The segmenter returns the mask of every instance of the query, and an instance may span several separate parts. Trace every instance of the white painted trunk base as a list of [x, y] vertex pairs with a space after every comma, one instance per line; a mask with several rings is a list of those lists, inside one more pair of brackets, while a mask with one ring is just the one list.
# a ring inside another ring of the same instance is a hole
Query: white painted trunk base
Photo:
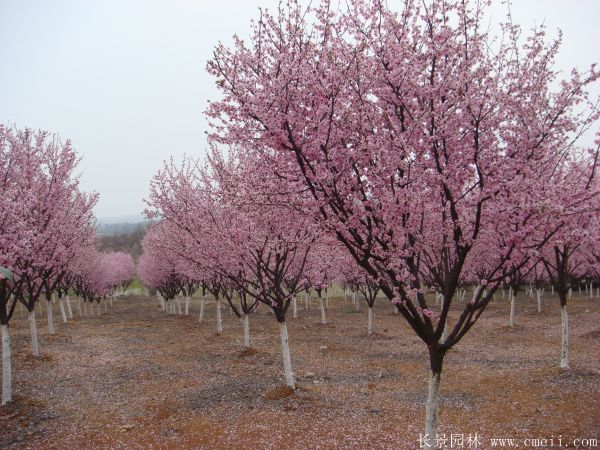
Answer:
[[285, 322], [279, 322], [281, 342], [285, 381], [287, 386], [295, 390], [295, 386], [294, 379], [291, 364], [291, 359], [289, 347], [288, 335], [287, 326]]
[[59, 306], [63, 322], [63, 323], [67, 323], [67, 317], [65, 308], [64, 304], [64, 300], [63, 296], [60, 296], [59, 299]]
[[562, 331], [561, 348], [561, 355], [560, 368], [569, 368], [569, 341], [568, 318], [567, 305], [561, 306], [561, 327]]
[[190, 298], [191, 297], [187, 296], [185, 298], [185, 315], [188, 316], [189, 316], [189, 310]]
[[297, 299], [295, 294], [292, 300], [293, 314], [293, 318], [296, 319], [298, 318], [297, 307]]
[[55, 333], [53, 321], [52, 309], [52, 305], [50, 301], [48, 301], [47, 304], [47, 316], [48, 330], [48, 334], [52, 334], [51, 335]]
[[368, 335], [372, 335], [373, 333], [373, 308], [369, 306], [368, 311]]
[[66, 302], [69, 319], [73, 319], [72, 305], [71, 304], [70, 297], [68, 294], [66, 297]]
[[12, 377], [11, 356], [10, 339], [8, 325], [2, 325], [1, 328], [2, 352], [2, 397], [1, 404], [4, 405], [12, 401]]
[[510, 293], [510, 300], [511, 298], [510, 307], [509, 324], [510, 328], [514, 326], [514, 321], [516, 297]]
[[35, 317], [35, 312], [33, 309], [29, 314], [29, 318], [30, 330], [32, 346], [32, 354], [35, 356], [39, 356], [39, 345], [37, 333], [37, 327]]
[[249, 324], [249, 316], [244, 314], [241, 319], [242, 323], [243, 330], [244, 336], [244, 348], [249, 348], [250, 346]]
[[537, 312], [542, 312], [542, 293], [540, 289], [536, 289], [537, 307]]
[[321, 315], [321, 324], [325, 325], [327, 324], [326, 319], [326, 315], [324, 302], [321, 296], [319, 296], [320, 309]]
[[223, 329], [222, 325], [221, 308], [221, 303], [217, 299], [216, 304], [216, 312], [217, 330], [217, 334], [221, 334]]
[[180, 297], [178, 296], [177, 295], [176, 300], [177, 310], [179, 315], [182, 315], [182, 310], [181, 306]]
[[426, 411], [425, 434], [427, 442], [426, 448], [435, 448], [436, 444], [438, 419], [439, 392], [440, 380], [440, 374], [432, 372], [430, 378], [428, 386], [428, 391], [426, 407]]
[[203, 322], [204, 316], [205, 297], [206, 296], [202, 295], [200, 301], [200, 306], [199, 317], [198, 322], [201, 323]]

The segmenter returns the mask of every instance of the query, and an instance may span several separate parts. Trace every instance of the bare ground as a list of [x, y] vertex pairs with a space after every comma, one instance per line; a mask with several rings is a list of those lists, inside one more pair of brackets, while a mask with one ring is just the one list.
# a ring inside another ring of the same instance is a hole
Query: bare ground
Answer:
[[[197, 324], [198, 299], [194, 299], [189, 317], [164, 315], [154, 298], [124, 297], [99, 317], [80, 318], [63, 325], [55, 305], [56, 334], [48, 337], [44, 318], [37, 317], [42, 357], [31, 357], [27, 320], [17, 317], [11, 325], [15, 400], [10, 406], [0, 407], [0, 448], [418, 448], [423, 425], [428, 366], [425, 347], [386, 300], [377, 300], [375, 311], [376, 336], [367, 336], [366, 304], [358, 314], [340, 296], [331, 300], [327, 326], [320, 325], [318, 305], [305, 312], [299, 301], [299, 320], [288, 319], [292, 362], [298, 385], [296, 392], [284, 387], [278, 325], [263, 305], [250, 319], [252, 349], [242, 352], [242, 328], [235, 316], [224, 313], [224, 334], [215, 335], [214, 304], [208, 304], [204, 324]], [[570, 304], [571, 370], [559, 370], [560, 314], [556, 298], [546, 299], [544, 313], [536, 313], [533, 299], [519, 297], [515, 328], [508, 328], [508, 302], [499, 297], [472, 330], [446, 358], [441, 388], [440, 433], [468, 436], [477, 433], [484, 448], [489, 448], [489, 438], [561, 438], [563, 448], [575, 438], [600, 438], [600, 300], [574, 297]]]

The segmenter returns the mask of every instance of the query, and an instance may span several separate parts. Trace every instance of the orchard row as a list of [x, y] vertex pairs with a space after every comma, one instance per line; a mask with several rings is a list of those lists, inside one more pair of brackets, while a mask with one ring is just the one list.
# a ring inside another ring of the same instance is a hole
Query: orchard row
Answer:
[[99, 253], [92, 209], [99, 197], [95, 194], [86, 194], [79, 189], [79, 179], [73, 174], [79, 160], [69, 141], [64, 143], [45, 132], [33, 132], [29, 130], [13, 130], [0, 124], [0, 324], [2, 331], [2, 405], [12, 400], [12, 375], [9, 324], [18, 303], [28, 311], [33, 355], [40, 355], [35, 312], [41, 308], [40, 302], [45, 300], [49, 335], [54, 333], [51, 302], [57, 294], [63, 321], [72, 316], [69, 293], [75, 294], [87, 303], [99, 302], [127, 283], [136, 271], [131, 255], [119, 252]]

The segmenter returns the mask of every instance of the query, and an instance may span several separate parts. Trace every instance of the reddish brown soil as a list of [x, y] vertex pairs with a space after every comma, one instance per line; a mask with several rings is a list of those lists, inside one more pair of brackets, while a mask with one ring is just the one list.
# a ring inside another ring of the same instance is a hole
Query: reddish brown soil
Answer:
[[[153, 298], [123, 298], [99, 318], [78, 318], [64, 325], [55, 309], [56, 335], [46, 336], [45, 316], [37, 319], [42, 358], [31, 357], [27, 322], [18, 316], [11, 325], [15, 402], [0, 409], [0, 448], [395, 448], [418, 448], [424, 420], [424, 401], [429, 368], [424, 346], [385, 300], [378, 300], [375, 310], [376, 335], [368, 337], [365, 305], [359, 314], [340, 298], [332, 299], [328, 313], [329, 325], [320, 325], [318, 307], [301, 311], [299, 320], [288, 319], [291, 352], [298, 388], [295, 392], [284, 387], [278, 325], [263, 306], [250, 320], [252, 349], [243, 351], [241, 323], [232, 315], [224, 314], [224, 334], [215, 335], [214, 305], [208, 305], [204, 325], [197, 324], [197, 299], [192, 305], [190, 317], [164, 315]], [[559, 370], [560, 315], [556, 299], [546, 300], [544, 313], [536, 313], [533, 299], [519, 298], [515, 328], [508, 328], [508, 303], [498, 298], [462, 342], [446, 357], [441, 389], [440, 433], [463, 435], [478, 433], [483, 448], [490, 448], [489, 438], [562, 438], [563, 448], [575, 438], [600, 438], [600, 300], [574, 297], [570, 304], [571, 370]]]

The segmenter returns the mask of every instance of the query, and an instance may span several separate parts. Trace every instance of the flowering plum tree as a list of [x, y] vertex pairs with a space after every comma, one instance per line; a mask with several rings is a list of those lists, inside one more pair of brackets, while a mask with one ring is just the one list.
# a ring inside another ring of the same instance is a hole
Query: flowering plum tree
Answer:
[[[555, 214], [548, 215], [546, 219], [553, 226], [560, 225], [544, 247], [541, 253], [541, 260], [552, 284], [558, 293], [561, 309], [561, 348], [560, 367], [569, 368], [569, 333], [567, 304], [572, 283], [587, 270], [584, 251], [588, 242], [597, 241], [599, 234], [597, 212], [599, 207], [598, 188], [599, 182], [595, 174], [597, 169], [596, 165], [600, 148], [600, 144], [592, 161], [575, 162], [557, 169], [553, 174], [553, 178], [559, 209]], [[578, 213], [574, 214], [572, 209], [577, 209]], [[580, 272], [583, 266], [585, 271]], [[569, 213], [564, 213], [565, 208]]]
[[[234, 151], [226, 161], [214, 148], [208, 167], [202, 168], [188, 160], [178, 169], [172, 163], [154, 177], [151, 187], [149, 214], [158, 216], [185, 234], [178, 242], [190, 245], [180, 254], [186, 254], [189, 261], [210, 260], [219, 276], [226, 278], [234, 287], [254, 299], [267, 305], [272, 309], [279, 324], [286, 384], [290, 387], [295, 387], [291, 366], [286, 319], [286, 314], [293, 297], [301, 290], [306, 259], [315, 236], [312, 224], [305, 224], [299, 212], [290, 203], [287, 195], [277, 194], [283, 187], [276, 178], [270, 176], [271, 194], [266, 196], [255, 192], [254, 186], [265, 171], [261, 166], [265, 162], [255, 159], [245, 160], [242, 152], [239, 159]], [[246, 312], [254, 311], [256, 305], [250, 301]], [[223, 283], [225, 290], [229, 283]]]
[[[379, 1], [354, 0], [346, 10], [335, 9], [329, 0], [314, 8], [303, 8], [294, 2], [276, 14], [262, 13], [249, 42], [236, 39], [231, 49], [219, 44], [208, 66], [222, 92], [222, 100], [212, 102], [207, 113], [213, 126], [212, 142], [242, 150], [267, 166], [255, 187], [272, 193], [271, 179], [285, 180], [286, 189], [274, 192], [308, 192], [302, 207], [339, 241], [379, 286], [427, 347], [431, 371], [427, 401], [425, 433], [430, 440], [436, 437], [440, 378], [445, 354], [470, 330], [493, 297], [518, 253], [541, 244], [555, 229], [541, 227], [539, 218], [556, 204], [547, 187], [555, 167], [562, 164], [579, 132], [593, 124], [598, 114], [586, 112], [586, 87], [600, 76], [594, 68], [584, 74], [574, 71], [559, 84], [553, 65], [560, 42], [546, 43], [543, 27], [536, 30], [521, 44], [518, 26], [503, 25], [504, 39], [496, 43], [481, 24], [486, 4], [457, 0], [406, 2], [398, 14]], [[507, 243], [498, 246], [494, 264], [488, 265], [479, 289], [444, 335], [448, 313], [473, 248], [498, 235]], [[424, 296], [423, 271], [436, 270], [436, 287], [443, 296], [442, 311], [436, 315]]]

